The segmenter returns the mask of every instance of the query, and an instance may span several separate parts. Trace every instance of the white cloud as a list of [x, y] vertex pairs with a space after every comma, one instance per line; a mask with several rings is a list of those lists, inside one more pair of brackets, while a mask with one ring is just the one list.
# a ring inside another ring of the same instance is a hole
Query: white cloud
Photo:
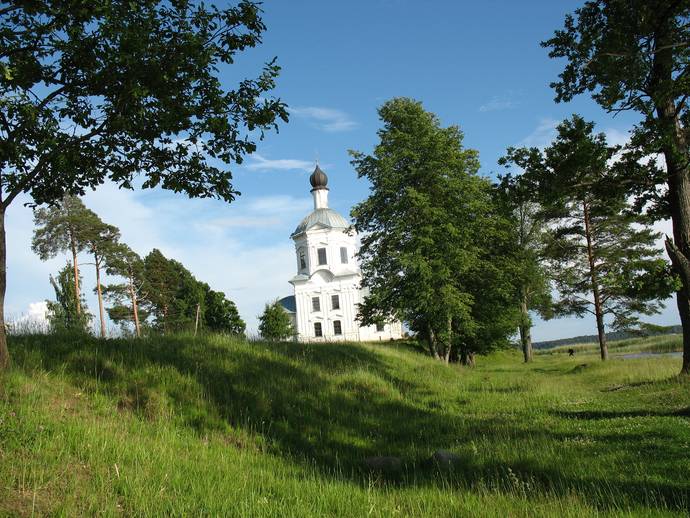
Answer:
[[480, 112], [485, 112], [500, 111], [510, 109], [515, 107], [518, 103], [510, 98], [507, 94], [502, 96], [495, 96], [491, 98], [488, 102], [480, 106], [478, 110]]
[[[290, 233], [305, 214], [311, 210], [310, 196], [298, 197], [283, 195], [256, 197], [243, 196], [230, 205], [211, 199], [191, 199], [157, 190], [137, 191], [121, 190], [110, 183], [84, 196], [84, 202], [105, 221], [121, 229], [122, 240], [143, 256], [158, 247], [166, 256], [182, 262], [198, 279], [208, 283], [213, 289], [223, 292], [236, 303], [241, 315], [247, 323], [249, 332], [257, 332], [257, 318], [266, 302], [293, 293], [288, 281], [294, 274], [295, 266], [294, 247], [289, 238]], [[17, 199], [8, 210], [8, 291], [6, 301], [7, 314], [12, 321], [40, 315], [42, 304], [34, 301], [55, 298], [47, 276], [56, 272], [66, 263], [67, 255], [42, 263], [30, 248], [33, 230], [32, 211], [23, 205], [24, 199]], [[84, 293], [91, 313], [96, 314], [98, 306], [93, 291], [95, 275], [87, 255], [81, 254]], [[115, 279], [105, 279], [106, 283]]]
[[291, 114], [308, 120], [317, 128], [326, 132], [339, 132], [352, 130], [358, 125], [347, 113], [337, 109], [321, 107], [291, 107], [289, 110]]
[[283, 225], [288, 221], [293, 221], [294, 223], [311, 209], [312, 202], [306, 198], [297, 198], [286, 195], [257, 197], [238, 208], [242, 214], [212, 219], [200, 224], [206, 228], [226, 229], [235, 228], [264, 228]]
[[47, 331], [48, 327], [47, 315], [48, 310], [46, 301], [30, 302], [27, 310], [17, 317], [9, 316], [8, 321], [10, 327], [21, 331], [38, 332], [42, 332]]
[[251, 162], [243, 166], [247, 169], [253, 171], [261, 171], [284, 170], [288, 171], [292, 170], [303, 171], [311, 171], [315, 164], [311, 161], [292, 159], [268, 159], [257, 153], [253, 153], [250, 157]]
[[292, 196], [284, 195], [274, 195], [255, 198], [249, 202], [248, 206], [249, 210], [257, 212], [276, 214], [281, 214], [297, 212], [302, 213], [310, 209], [312, 203], [311, 199], [306, 197], [302, 198], [296, 198]]
[[553, 141], [557, 134], [556, 127], [560, 122], [550, 118], [542, 118], [535, 129], [518, 143], [518, 147], [530, 147], [545, 148]]

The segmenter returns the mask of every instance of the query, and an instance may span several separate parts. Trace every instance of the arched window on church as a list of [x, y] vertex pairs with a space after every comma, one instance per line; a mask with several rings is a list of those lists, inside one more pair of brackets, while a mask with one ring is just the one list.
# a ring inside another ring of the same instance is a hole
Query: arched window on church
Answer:
[[306, 252], [303, 248], [299, 248], [299, 262], [300, 270], [306, 270], [307, 268], [306, 256]]

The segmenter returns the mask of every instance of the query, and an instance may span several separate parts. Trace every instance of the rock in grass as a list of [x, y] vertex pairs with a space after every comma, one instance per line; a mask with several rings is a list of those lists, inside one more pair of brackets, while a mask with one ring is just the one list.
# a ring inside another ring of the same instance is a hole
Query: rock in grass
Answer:
[[460, 456], [449, 451], [445, 450], [436, 450], [433, 454], [429, 460], [431, 464], [441, 469], [451, 469], [458, 465], [462, 460]]
[[364, 460], [364, 465], [368, 470], [377, 472], [388, 473], [396, 473], [402, 470], [402, 462], [400, 458], [392, 456], [378, 456], [374, 457], [369, 457]]

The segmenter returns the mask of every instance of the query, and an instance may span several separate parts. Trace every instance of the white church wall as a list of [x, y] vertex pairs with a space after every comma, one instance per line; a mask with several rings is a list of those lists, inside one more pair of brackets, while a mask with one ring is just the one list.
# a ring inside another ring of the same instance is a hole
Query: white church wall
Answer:
[[[402, 327], [399, 322], [387, 323], [380, 332], [376, 326], [360, 327], [356, 319], [358, 306], [361, 301], [360, 281], [361, 275], [355, 255], [357, 247], [357, 238], [354, 232], [347, 232], [345, 220], [328, 208], [327, 176], [317, 167], [310, 178], [315, 211], [306, 217], [298, 228], [298, 234], [292, 236], [295, 246], [297, 275], [290, 281], [294, 287], [296, 311], [296, 326], [299, 341], [383, 341], [402, 337]], [[319, 249], [324, 249], [326, 256], [325, 264], [319, 264]], [[313, 311], [313, 297], [319, 298], [319, 311]], [[322, 337], [315, 336], [315, 326], [318, 322], [321, 326]], [[339, 308], [333, 308], [332, 299], [334, 295], [338, 296]], [[334, 325], [339, 320], [341, 333], [336, 335]], [[347, 261], [342, 261], [341, 248], [345, 248]], [[304, 266], [301, 259], [304, 253]]]

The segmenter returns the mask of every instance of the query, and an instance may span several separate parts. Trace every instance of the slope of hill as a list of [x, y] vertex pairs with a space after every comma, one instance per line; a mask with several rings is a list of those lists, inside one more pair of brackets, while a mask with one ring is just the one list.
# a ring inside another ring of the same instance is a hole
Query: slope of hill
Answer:
[[[112, 340], [50, 336], [12, 337], [13, 368], [0, 382], [0, 515], [269, 516], [619, 516], [684, 516], [690, 508], [690, 481], [687, 476], [690, 453], [690, 385], [674, 377], [680, 366], [677, 357], [598, 362], [594, 353], [538, 355], [533, 365], [522, 365], [516, 352], [503, 352], [480, 360], [476, 369], [439, 365], [408, 345], [316, 345], [249, 343], [218, 336]], [[441, 448], [459, 456], [450, 469], [428, 462], [430, 455]], [[390, 455], [401, 460], [379, 461], [391, 469], [368, 469], [365, 458]]]

